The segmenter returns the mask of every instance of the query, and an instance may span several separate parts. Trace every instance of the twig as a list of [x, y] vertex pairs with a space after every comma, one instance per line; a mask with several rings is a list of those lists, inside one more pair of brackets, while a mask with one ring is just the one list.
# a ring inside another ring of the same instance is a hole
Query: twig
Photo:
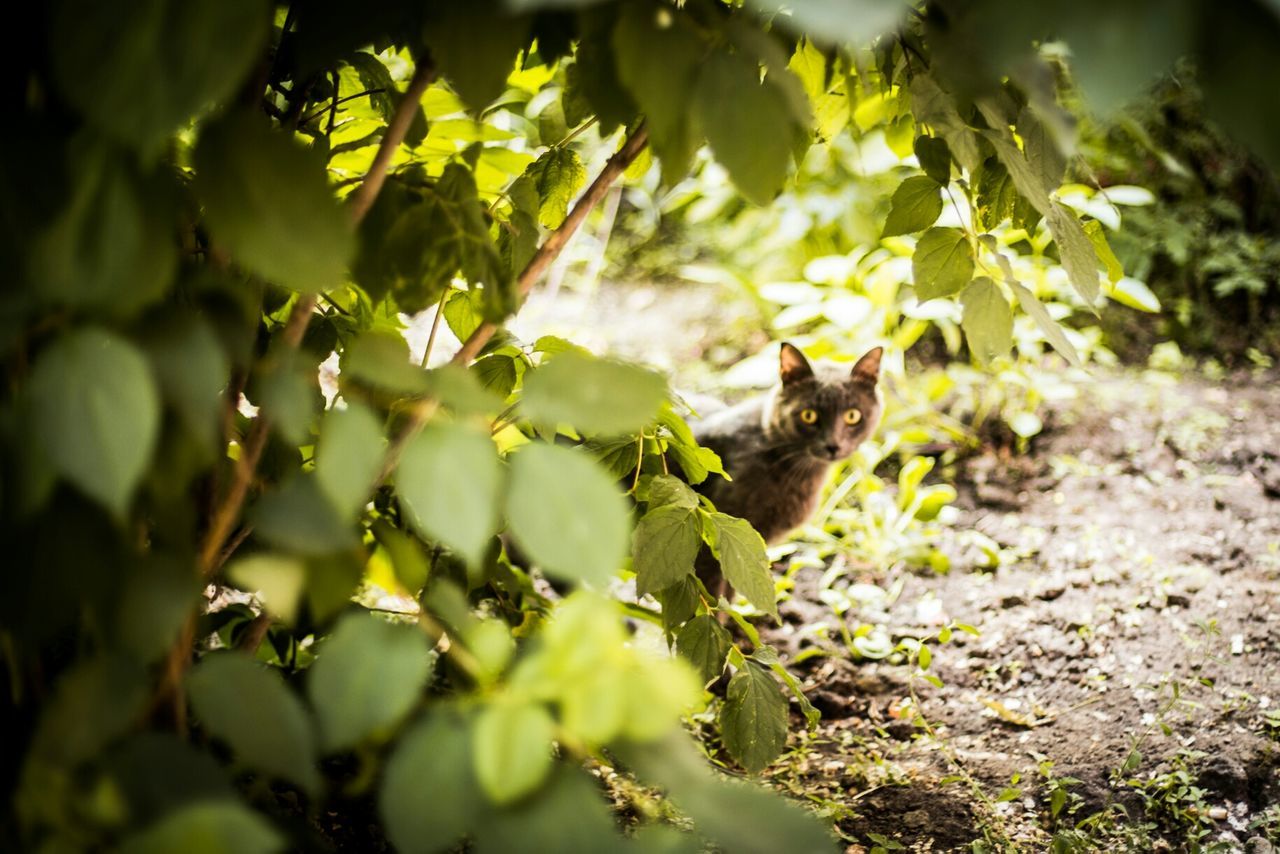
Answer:
[[303, 126], [328, 112], [331, 114], [336, 111], [337, 106], [362, 97], [384, 93], [386, 90], [382, 88], [374, 88], [340, 98], [335, 98], [331, 100], [330, 104], [299, 120], [299, 126]]
[[272, 618], [264, 609], [251, 622], [236, 644], [236, 649], [253, 655], [266, 637], [272, 624]]
[[427, 368], [429, 359], [436, 339], [446, 302], [452, 291], [452, 288], [446, 288], [443, 293], [437, 307], [437, 311], [434, 317], [424, 352], [421, 362], [421, 367]]
[[385, 181], [391, 161], [407, 133], [426, 90], [436, 76], [435, 66], [427, 57], [417, 67], [402, 99], [386, 130], [374, 159], [363, 181], [349, 198], [349, 216], [353, 224], [358, 224], [371, 208]]

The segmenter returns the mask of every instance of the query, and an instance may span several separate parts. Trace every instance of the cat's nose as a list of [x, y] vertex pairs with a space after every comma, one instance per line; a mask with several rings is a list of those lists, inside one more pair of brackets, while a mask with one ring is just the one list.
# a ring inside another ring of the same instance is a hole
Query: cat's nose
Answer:
[[840, 446], [835, 443], [826, 443], [825, 449], [829, 457], [834, 460], [840, 456]]

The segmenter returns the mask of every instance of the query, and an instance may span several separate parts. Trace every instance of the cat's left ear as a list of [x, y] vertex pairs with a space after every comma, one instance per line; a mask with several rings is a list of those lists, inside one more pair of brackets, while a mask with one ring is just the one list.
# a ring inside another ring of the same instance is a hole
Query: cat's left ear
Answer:
[[875, 385], [879, 378], [881, 359], [883, 352], [883, 347], [875, 347], [860, 358], [853, 367], [851, 374], [852, 381], [871, 385]]
[[811, 379], [814, 375], [811, 366], [801, 351], [790, 343], [785, 342], [781, 344], [780, 355], [780, 378], [783, 384], [788, 384], [806, 379]]

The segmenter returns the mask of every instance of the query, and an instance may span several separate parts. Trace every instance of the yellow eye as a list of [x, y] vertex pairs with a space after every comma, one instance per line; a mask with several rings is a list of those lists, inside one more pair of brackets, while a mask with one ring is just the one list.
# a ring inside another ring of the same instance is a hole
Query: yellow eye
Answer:
[[816, 410], [812, 409], [804, 409], [799, 414], [799, 418], [804, 424], [811, 425], [817, 422], [818, 418], [818, 414]]
[[849, 409], [844, 414], [844, 420], [846, 424], [855, 425], [859, 423], [862, 419], [862, 413], [856, 409]]

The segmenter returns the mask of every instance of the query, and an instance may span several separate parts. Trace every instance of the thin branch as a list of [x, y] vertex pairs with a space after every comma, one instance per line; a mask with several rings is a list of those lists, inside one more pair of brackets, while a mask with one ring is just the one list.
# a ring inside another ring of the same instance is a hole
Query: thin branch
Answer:
[[429, 359], [432, 352], [447, 299], [452, 292], [452, 288], [446, 288], [443, 293], [437, 307], [437, 311], [433, 319], [428, 339], [421, 362], [421, 367], [427, 368]]
[[426, 90], [436, 76], [435, 65], [425, 57], [417, 68], [386, 130], [372, 164], [362, 183], [349, 197], [349, 215], [353, 224], [358, 224], [371, 208], [385, 181], [391, 161], [407, 133]]
[[[647, 129], [642, 125], [609, 160], [598, 176], [582, 195], [562, 224], [539, 248], [517, 280], [517, 287], [521, 300], [527, 295], [585, 220], [590, 211], [604, 198], [609, 188], [622, 174], [646, 146], [648, 139]], [[495, 323], [483, 322], [469, 337], [452, 359], [450, 363], [464, 365], [473, 361], [499, 328]]]
[[322, 116], [327, 112], [336, 111], [336, 108], [342, 104], [347, 103], [358, 98], [382, 93], [386, 91], [384, 88], [373, 88], [357, 93], [339, 98], [335, 98], [331, 100], [330, 104], [299, 120], [299, 126], [304, 126], [310, 122]]

